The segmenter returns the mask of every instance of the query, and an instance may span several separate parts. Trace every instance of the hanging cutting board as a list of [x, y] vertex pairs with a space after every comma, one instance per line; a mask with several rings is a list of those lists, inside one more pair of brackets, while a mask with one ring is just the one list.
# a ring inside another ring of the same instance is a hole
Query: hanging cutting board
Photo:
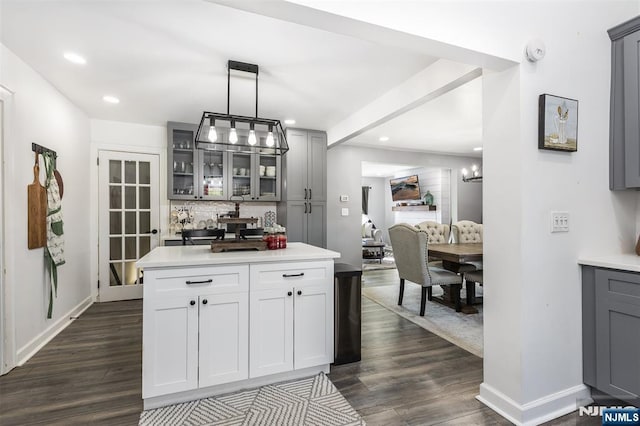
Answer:
[[47, 197], [45, 188], [40, 184], [39, 177], [39, 166], [37, 162], [37, 153], [36, 156], [36, 164], [33, 169], [34, 173], [34, 179], [33, 183], [28, 185], [28, 249], [34, 249], [46, 246], [46, 219]]

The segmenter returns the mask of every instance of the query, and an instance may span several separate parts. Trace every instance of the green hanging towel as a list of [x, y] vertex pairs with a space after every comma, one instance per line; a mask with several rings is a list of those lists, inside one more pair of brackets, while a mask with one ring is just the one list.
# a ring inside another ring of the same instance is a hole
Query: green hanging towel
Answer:
[[47, 152], [43, 154], [45, 164], [46, 174], [45, 186], [47, 193], [47, 215], [46, 219], [47, 235], [47, 244], [44, 251], [46, 265], [49, 269], [51, 279], [50, 296], [47, 318], [52, 318], [54, 291], [57, 298], [57, 284], [58, 286], [57, 268], [65, 263], [64, 254], [64, 246], [63, 227], [61, 199], [58, 184], [54, 176], [55, 162], [55, 158], [53, 154]]

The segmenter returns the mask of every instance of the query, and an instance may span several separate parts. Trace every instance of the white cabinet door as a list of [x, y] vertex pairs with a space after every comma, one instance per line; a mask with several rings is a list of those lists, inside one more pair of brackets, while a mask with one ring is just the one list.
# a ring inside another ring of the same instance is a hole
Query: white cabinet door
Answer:
[[269, 290], [250, 291], [250, 348], [249, 352], [250, 366], [249, 376], [253, 378], [293, 370], [293, 289], [278, 288]]
[[295, 358], [294, 363], [295, 369], [299, 369], [326, 364], [333, 362], [333, 327], [334, 322], [333, 313], [333, 285], [315, 285], [313, 286], [299, 287], [295, 288], [294, 319], [295, 327], [294, 340], [295, 344], [294, 349]]
[[143, 398], [147, 398], [167, 394], [194, 389], [198, 388], [198, 310], [197, 297], [184, 297], [145, 299], [143, 330]]
[[199, 387], [203, 387], [247, 379], [248, 371], [248, 293], [233, 293], [218, 295], [214, 294], [199, 296], [199, 343]]

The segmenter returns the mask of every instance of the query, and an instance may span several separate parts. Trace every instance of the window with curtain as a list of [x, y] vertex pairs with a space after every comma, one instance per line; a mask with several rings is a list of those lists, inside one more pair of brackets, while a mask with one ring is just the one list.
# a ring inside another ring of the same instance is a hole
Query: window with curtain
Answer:
[[368, 209], [369, 193], [370, 187], [368, 186], [362, 186], [362, 214], [368, 214]]

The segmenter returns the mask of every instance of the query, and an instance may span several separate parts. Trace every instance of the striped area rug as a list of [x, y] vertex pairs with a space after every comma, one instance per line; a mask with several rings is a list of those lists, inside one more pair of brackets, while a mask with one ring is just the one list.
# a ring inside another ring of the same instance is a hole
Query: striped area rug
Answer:
[[364, 421], [324, 374], [320, 373], [316, 376], [301, 380], [264, 386], [256, 389], [193, 401], [150, 410], [142, 411], [139, 426], [179, 426], [222, 425], [226, 426], [245, 425], [289, 425], [293, 426], [304, 425], [340, 426], [365, 425]]

